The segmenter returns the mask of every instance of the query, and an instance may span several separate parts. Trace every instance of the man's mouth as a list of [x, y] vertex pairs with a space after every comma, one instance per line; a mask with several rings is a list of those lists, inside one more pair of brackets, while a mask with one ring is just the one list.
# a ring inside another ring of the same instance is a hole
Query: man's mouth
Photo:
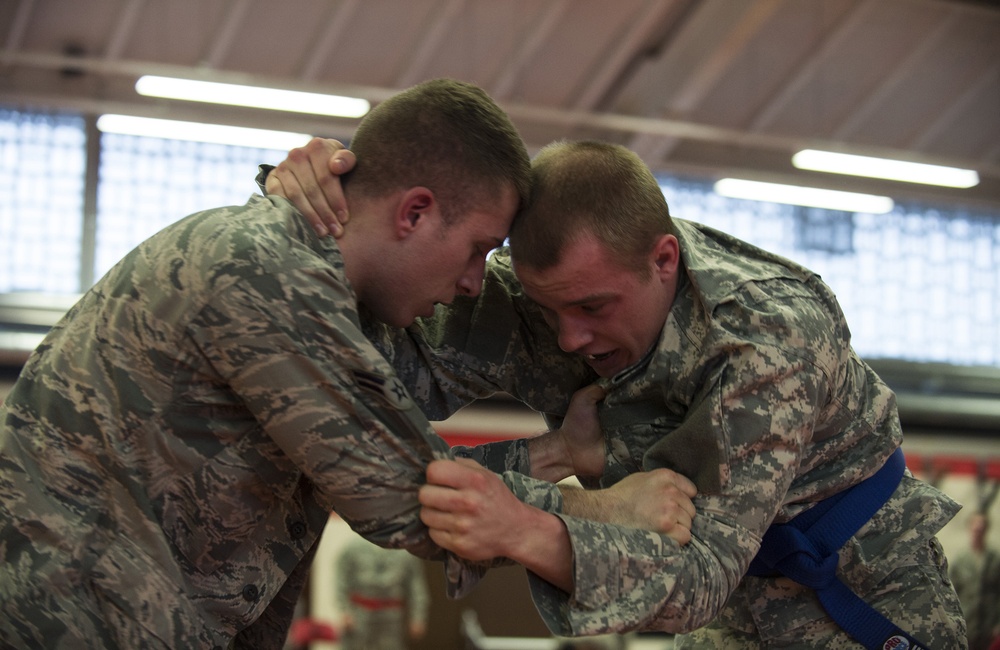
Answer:
[[614, 351], [600, 354], [585, 354], [584, 356], [587, 360], [592, 361], [602, 361], [610, 357]]

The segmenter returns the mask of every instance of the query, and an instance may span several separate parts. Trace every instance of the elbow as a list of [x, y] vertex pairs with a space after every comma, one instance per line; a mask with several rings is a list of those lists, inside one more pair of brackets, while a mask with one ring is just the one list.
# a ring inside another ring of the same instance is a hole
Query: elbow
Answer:
[[657, 610], [648, 612], [647, 617], [629, 630], [621, 631], [650, 632], [664, 632], [672, 634], [683, 634], [690, 633], [712, 622], [722, 611], [726, 601], [725, 595], [721, 598], [712, 598], [713, 602], [705, 603], [697, 599], [692, 600], [685, 603], [679, 603], [673, 598]]
[[[658, 591], [660, 597], [646, 600], [651, 605], [633, 627], [632, 632], [655, 631], [676, 634], [686, 634], [708, 625], [722, 613], [731, 596], [741, 581], [742, 575], [735, 566], [730, 567], [706, 547], [701, 547], [700, 552], [688, 554], [690, 559], [686, 564], [686, 575], [669, 576], [669, 572], [665, 572], [666, 579]], [[693, 540], [695, 545], [701, 546], [697, 540]]]

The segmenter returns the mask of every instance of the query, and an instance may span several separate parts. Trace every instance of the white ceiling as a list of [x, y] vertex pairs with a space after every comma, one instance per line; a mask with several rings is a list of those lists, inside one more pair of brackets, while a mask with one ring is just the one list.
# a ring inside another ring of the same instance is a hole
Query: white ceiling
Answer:
[[[449, 76], [481, 84], [509, 111], [532, 149], [558, 138], [600, 137], [628, 145], [657, 170], [715, 178], [728, 175], [888, 193], [896, 198], [958, 202], [1000, 211], [1000, 2], [951, 0], [0, 0], [0, 103], [66, 108], [92, 113], [121, 112], [275, 127], [349, 139], [355, 122], [140, 98], [132, 88], [137, 75], [149, 72], [359, 95], [376, 101], [427, 78]], [[980, 171], [981, 186], [967, 190], [934, 190], [900, 183], [863, 181], [793, 170], [789, 154], [806, 145], [963, 166]]]

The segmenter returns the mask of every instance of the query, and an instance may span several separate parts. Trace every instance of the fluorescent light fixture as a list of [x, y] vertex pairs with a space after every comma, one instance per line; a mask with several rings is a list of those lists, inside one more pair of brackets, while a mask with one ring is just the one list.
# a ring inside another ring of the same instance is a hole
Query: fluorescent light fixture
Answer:
[[873, 157], [805, 149], [792, 156], [792, 164], [797, 168], [809, 170], [869, 177], [957, 188], [970, 188], [980, 183], [977, 171], [951, 167], [910, 162]]
[[890, 212], [894, 206], [892, 199], [884, 196], [847, 192], [729, 178], [716, 181], [714, 188], [715, 192], [726, 197], [806, 206], [851, 212], [878, 214]]
[[364, 116], [370, 109], [370, 103], [366, 100], [359, 98], [241, 85], [147, 75], [139, 78], [134, 87], [140, 95], [166, 98], [314, 114], [354, 118]]
[[103, 132], [139, 136], [243, 146], [279, 150], [287, 150], [305, 145], [312, 137], [308, 134], [211, 124], [112, 114], [106, 114], [99, 117], [96, 127]]

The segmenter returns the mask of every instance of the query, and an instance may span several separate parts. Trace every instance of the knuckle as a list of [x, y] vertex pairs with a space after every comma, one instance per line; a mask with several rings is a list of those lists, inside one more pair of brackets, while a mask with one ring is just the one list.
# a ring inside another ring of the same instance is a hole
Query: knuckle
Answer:
[[313, 145], [312, 141], [305, 147], [297, 147], [290, 150], [287, 159], [278, 165], [279, 169], [283, 165], [287, 166], [284, 162], [289, 161], [299, 163], [308, 159], [308, 151], [307, 149]]

